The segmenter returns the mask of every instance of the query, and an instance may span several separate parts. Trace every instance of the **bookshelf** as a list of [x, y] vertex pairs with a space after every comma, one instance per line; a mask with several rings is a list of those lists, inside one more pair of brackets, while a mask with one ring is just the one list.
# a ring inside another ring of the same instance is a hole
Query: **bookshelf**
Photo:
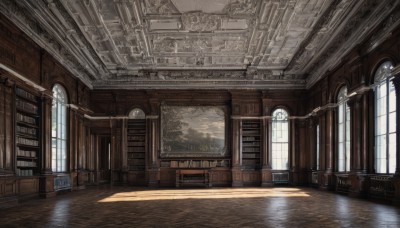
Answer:
[[242, 149], [242, 164], [245, 169], [260, 169], [261, 163], [260, 164], [261, 144], [261, 127], [260, 120], [242, 120]]
[[38, 97], [16, 86], [15, 91], [15, 128], [16, 162], [16, 174], [19, 176], [32, 176], [39, 173], [40, 139], [39, 131], [40, 131], [40, 114]]
[[146, 136], [146, 123], [145, 119], [135, 119], [133, 120], [128, 120], [127, 137], [127, 144], [128, 144], [127, 148], [128, 154], [127, 158], [128, 168], [129, 171], [145, 171], [145, 164]]

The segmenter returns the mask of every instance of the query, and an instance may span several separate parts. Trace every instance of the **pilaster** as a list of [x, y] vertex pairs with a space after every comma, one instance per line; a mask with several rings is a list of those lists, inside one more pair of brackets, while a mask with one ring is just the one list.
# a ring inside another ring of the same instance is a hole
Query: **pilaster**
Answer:
[[158, 123], [158, 115], [150, 115], [152, 116], [147, 116], [147, 121], [148, 149], [149, 159], [147, 173], [148, 186], [151, 187], [158, 187], [159, 185], [160, 175], [160, 171], [158, 163], [158, 148], [159, 150], [158, 143], [158, 128], [159, 130]]
[[335, 185], [335, 178], [333, 172], [333, 148], [334, 140], [333, 142], [334, 136], [333, 128], [334, 122], [334, 112], [332, 108], [330, 108], [326, 110], [325, 115], [325, 130], [326, 128], [325, 135], [325, 165], [326, 167], [325, 172], [323, 175], [323, 180], [320, 186], [321, 189], [328, 190], [333, 190]]
[[39, 179], [39, 193], [41, 197], [46, 198], [50, 197], [55, 196], [54, 185], [54, 177], [51, 165], [52, 165], [51, 134], [51, 119], [52, 99], [50, 94], [43, 94], [41, 98], [41, 109], [42, 113], [41, 124], [41, 138], [42, 136], [41, 145], [42, 152], [41, 161], [41, 175]]
[[271, 120], [263, 118], [263, 125], [262, 129], [263, 133], [263, 139], [265, 140], [260, 140], [263, 142], [262, 153], [262, 160], [261, 181], [261, 186], [264, 187], [269, 187], [273, 186], [272, 179], [272, 173], [270, 159], [270, 150], [269, 145], [270, 145], [269, 126], [269, 121]]
[[241, 120], [239, 119], [234, 118], [233, 120], [232, 118], [232, 132], [233, 130], [232, 139], [232, 187], [239, 187], [243, 186], [242, 168], [241, 165]]

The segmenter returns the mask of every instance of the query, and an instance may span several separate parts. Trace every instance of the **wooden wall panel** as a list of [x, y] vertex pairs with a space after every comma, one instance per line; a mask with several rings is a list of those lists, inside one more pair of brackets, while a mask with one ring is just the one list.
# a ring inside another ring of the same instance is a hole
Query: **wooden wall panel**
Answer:
[[163, 187], [175, 187], [176, 175], [175, 169], [164, 168], [160, 168], [160, 186]]
[[20, 178], [18, 181], [19, 195], [28, 195], [39, 194], [39, 179], [38, 177], [36, 178]]

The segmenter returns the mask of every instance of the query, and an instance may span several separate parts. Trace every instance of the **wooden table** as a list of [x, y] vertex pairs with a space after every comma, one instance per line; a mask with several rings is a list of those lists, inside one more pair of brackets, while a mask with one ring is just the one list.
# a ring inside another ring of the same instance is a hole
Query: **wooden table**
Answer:
[[184, 185], [199, 186], [212, 187], [211, 180], [210, 170], [208, 169], [177, 169], [176, 172], [176, 187], [180, 187]]

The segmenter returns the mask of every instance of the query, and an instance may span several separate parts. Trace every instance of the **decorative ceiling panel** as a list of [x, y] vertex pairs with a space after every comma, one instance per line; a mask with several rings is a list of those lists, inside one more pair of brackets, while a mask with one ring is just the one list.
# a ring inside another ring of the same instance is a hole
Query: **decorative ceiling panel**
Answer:
[[[222, 88], [305, 88], [310, 86], [328, 70], [337, 64], [341, 57], [363, 39], [359, 34], [365, 35], [393, 13], [393, 9], [399, 5], [399, 1], [383, 0], [193, 0], [25, 0], [16, 1], [3, 0], [0, 4], [0, 11], [12, 20], [23, 30], [32, 35], [33, 39], [55, 56], [72, 72], [93, 88], [182, 88], [194, 88], [199, 87]], [[386, 29], [382, 36], [372, 39], [371, 50], [377, 42], [381, 42], [390, 29]], [[32, 21], [36, 22], [40, 29], [32, 26]], [[397, 19], [392, 24], [398, 24], [399, 17], [390, 16]]]

